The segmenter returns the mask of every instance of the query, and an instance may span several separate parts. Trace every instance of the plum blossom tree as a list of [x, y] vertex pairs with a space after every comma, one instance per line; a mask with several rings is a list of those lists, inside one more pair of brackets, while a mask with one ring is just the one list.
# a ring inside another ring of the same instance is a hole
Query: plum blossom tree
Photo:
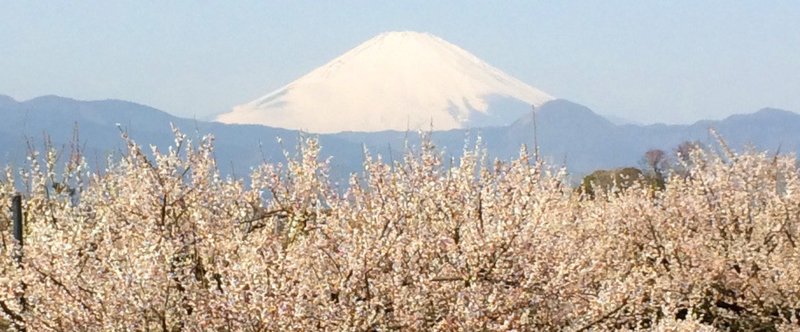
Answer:
[[[152, 147], [150, 155], [124, 134], [128, 152], [100, 172], [90, 170], [79, 153], [58, 166], [58, 150], [47, 148], [42, 155], [33, 152], [26, 167], [7, 168], [0, 184], [0, 200], [7, 206], [19, 183], [25, 184], [26, 245], [20, 266], [14, 262], [7, 230], [0, 235], [0, 314], [8, 329], [35, 331], [152, 331], [399, 330], [465, 331], [470, 330], [797, 330], [800, 317], [800, 177], [795, 156], [770, 156], [752, 151], [724, 156], [693, 149], [687, 175], [668, 177], [663, 192], [635, 184], [601, 200], [583, 200], [567, 185], [566, 172], [532, 160], [523, 147], [518, 158], [504, 162], [490, 161], [479, 143], [465, 150], [458, 162], [449, 164], [429, 140], [391, 164], [366, 151], [363, 172], [351, 176], [347, 190], [340, 190], [328, 180], [329, 162], [320, 158], [318, 141], [304, 138], [298, 153], [282, 164], [264, 164], [254, 168], [248, 180], [221, 177], [214, 161], [212, 136], [195, 142], [176, 129], [174, 145], [164, 151]], [[6, 230], [8, 205], [0, 215], [0, 230]]]

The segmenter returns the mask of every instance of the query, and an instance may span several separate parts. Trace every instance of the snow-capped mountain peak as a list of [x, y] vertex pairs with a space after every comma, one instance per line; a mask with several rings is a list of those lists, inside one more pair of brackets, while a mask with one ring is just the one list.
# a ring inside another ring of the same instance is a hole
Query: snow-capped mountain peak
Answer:
[[260, 124], [319, 133], [329, 133], [347, 131], [413, 130], [433, 126], [434, 131], [459, 128], [510, 124], [533, 105], [538, 106], [554, 98], [518, 80], [489, 65], [470, 53], [433, 35], [415, 32], [389, 32], [378, 35], [284, 87], [246, 104], [235, 107], [232, 112], [220, 115], [217, 120], [226, 123]]

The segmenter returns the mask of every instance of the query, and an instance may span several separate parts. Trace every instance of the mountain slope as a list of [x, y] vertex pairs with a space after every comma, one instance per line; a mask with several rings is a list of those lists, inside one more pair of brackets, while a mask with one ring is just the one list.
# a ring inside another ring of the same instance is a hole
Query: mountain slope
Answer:
[[507, 125], [529, 110], [532, 104], [538, 106], [551, 99], [549, 95], [518, 80], [487, 64], [468, 52], [433, 35], [413, 32], [390, 32], [378, 35], [330, 62], [282, 88], [246, 104], [235, 107], [232, 112], [220, 115], [217, 120], [224, 123], [248, 123], [303, 130], [318, 133], [330, 133], [346, 131], [413, 130], [433, 127], [436, 131], [481, 126], [498, 126]]
[[[180, 118], [148, 106], [120, 100], [82, 101], [56, 96], [44, 96], [21, 102], [8, 98], [0, 98], [0, 116], [5, 120], [0, 122], [0, 164], [9, 163], [20, 165], [24, 163], [29, 143], [40, 147], [45, 133], [57, 148], [69, 147], [77, 125], [80, 142], [84, 149], [84, 154], [92, 167], [102, 168], [108, 156], [124, 151], [126, 147], [120, 136], [120, 126], [148, 152], [150, 144], [164, 150], [173, 143], [172, 124], [191, 137], [198, 139], [200, 135], [211, 134], [215, 135], [216, 156], [220, 170], [224, 173], [246, 176], [250, 169], [263, 161], [272, 162], [284, 162], [283, 148], [293, 154], [300, 132], [257, 125], [231, 125]], [[338, 157], [332, 163], [338, 176], [343, 177], [361, 165], [360, 159], [362, 151], [361, 145], [344, 141], [336, 137], [320, 137], [324, 154]], [[282, 138], [283, 146], [276, 143], [276, 138]]]

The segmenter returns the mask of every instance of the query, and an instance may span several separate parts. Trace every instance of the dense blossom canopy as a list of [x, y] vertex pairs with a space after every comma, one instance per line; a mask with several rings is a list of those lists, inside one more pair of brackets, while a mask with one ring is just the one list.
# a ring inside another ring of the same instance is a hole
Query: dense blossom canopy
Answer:
[[[286, 164], [263, 164], [254, 169], [248, 180], [221, 177], [215, 165], [211, 137], [196, 144], [176, 130], [175, 146], [147, 155], [127, 136], [128, 152], [101, 172], [90, 172], [79, 151], [73, 151], [62, 170], [55, 149], [32, 155], [26, 168], [8, 168], [0, 187], [0, 200], [6, 206], [0, 216], [0, 320], [11, 329], [34, 331], [136, 331], [419, 330], [604, 330], [608, 329], [683, 330], [797, 330], [800, 309], [800, 180], [795, 157], [755, 153], [715, 153], [698, 149], [682, 160], [685, 171], [667, 178], [664, 191], [641, 185], [587, 197], [569, 187], [565, 172], [531, 161], [523, 147], [518, 160], [490, 162], [481, 147], [466, 149], [458, 161], [449, 162], [427, 141], [397, 162], [387, 163], [366, 153], [363, 172], [352, 176], [345, 191], [328, 180], [328, 163], [320, 159], [317, 140], [304, 139], [297, 156], [288, 156]], [[24, 254], [19, 264], [15, 261], [13, 240], [9, 230], [11, 197], [18, 188], [24, 188], [25, 235]]]

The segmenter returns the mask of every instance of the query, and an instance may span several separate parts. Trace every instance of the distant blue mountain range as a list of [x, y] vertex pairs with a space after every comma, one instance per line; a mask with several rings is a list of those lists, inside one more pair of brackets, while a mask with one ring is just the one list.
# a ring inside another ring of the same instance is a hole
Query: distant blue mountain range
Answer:
[[[124, 148], [118, 125], [140, 144], [165, 147], [173, 143], [170, 122], [191, 136], [215, 135], [217, 165], [223, 173], [244, 176], [254, 166], [263, 162], [284, 162], [283, 148], [293, 153], [298, 137], [305, 134], [295, 131], [256, 125], [231, 125], [176, 117], [148, 106], [120, 100], [82, 101], [56, 96], [44, 96], [21, 102], [0, 94], [0, 163], [24, 164], [28, 141], [40, 147], [45, 133], [56, 146], [68, 146], [76, 127], [79, 132], [79, 140], [92, 167], [102, 167], [107, 157], [121, 152]], [[691, 125], [616, 125], [583, 106], [566, 100], [553, 100], [536, 109], [537, 138], [543, 158], [553, 164], [565, 166], [576, 178], [594, 170], [637, 165], [648, 149], [658, 148], [669, 152], [683, 141], [697, 141], [714, 144], [707, 129], [715, 128], [732, 147], [741, 149], [748, 144], [759, 150], [797, 152], [800, 145], [800, 115], [789, 111], [766, 108], [751, 114], [734, 115], [720, 121], [700, 121]], [[323, 157], [332, 156], [333, 178], [343, 181], [349, 173], [361, 170], [364, 146], [373, 153], [380, 153], [387, 160], [400, 158], [407, 143], [418, 147], [420, 136], [416, 133], [387, 131], [369, 133], [353, 132], [319, 135]], [[508, 158], [517, 156], [521, 144], [532, 145], [534, 138], [532, 114], [528, 114], [508, 126], [432, 132], [433, 141], [448, 155], [459, 155], [467, 142], [473, 142], [480, 135], [491, 157]], [[284, 141], [281, 146], [275, 141], [279, 136]]]

